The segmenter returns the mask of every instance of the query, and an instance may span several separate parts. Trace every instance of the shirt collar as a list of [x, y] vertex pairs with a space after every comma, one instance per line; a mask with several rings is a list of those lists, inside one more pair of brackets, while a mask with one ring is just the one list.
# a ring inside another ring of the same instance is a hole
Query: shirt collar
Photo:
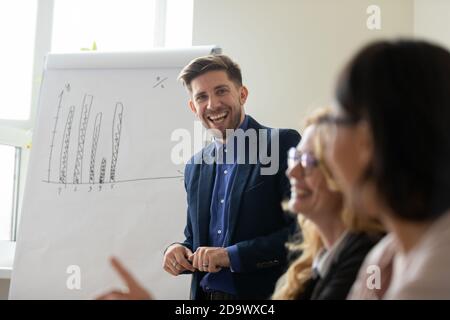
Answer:
[[339, 238], [332, 246], [331, 248], [327, 250], [324, 248], [320, 251], [318, 255], [314, 258], [312, 267], [315, 272], [323, 279], [329, 271], [332, 263], [337, 254], [341, 251], [345, 243], [344, 239], [348, 236], [348, 231], [345, 231]]

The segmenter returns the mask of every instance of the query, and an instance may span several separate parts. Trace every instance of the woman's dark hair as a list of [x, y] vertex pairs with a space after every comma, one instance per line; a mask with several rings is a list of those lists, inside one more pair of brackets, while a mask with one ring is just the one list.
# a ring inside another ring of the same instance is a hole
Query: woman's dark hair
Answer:
[[400, 218], [417, 221], [433, 220], [450, 208], [450, 53], [439, 46], [422, 41], [405, 40], [375, 42], [365, 47], [354, 57], [343, 71], [338, 82], [336, 93], [337, 100], [348, 117], [356, 121], [365, 119], [370, 127], [374, 142], [374, 158], [366, 176], [374, 181], [378, 191], [391, 209]]

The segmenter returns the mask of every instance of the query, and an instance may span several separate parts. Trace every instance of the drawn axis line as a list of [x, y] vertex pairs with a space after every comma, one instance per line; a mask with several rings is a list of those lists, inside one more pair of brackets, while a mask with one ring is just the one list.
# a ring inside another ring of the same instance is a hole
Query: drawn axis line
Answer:
[[[155, 180], [184, 178], [184, 176], [179, 175], [181, 176], [172, 176], [162, 177], [142, 178], [125, 180], [121, 180], [108, 182], [96, 183], [97, 185], [108, 184], [113, 184], [131, 182], [142, 181]], [[54, 184], [75, 185], [92, 185], [92, 183], [71, 183], [69, 182], [63, 183], [59, 181], [54, 181], [42, 180], [42, 182], [47, 183]]]

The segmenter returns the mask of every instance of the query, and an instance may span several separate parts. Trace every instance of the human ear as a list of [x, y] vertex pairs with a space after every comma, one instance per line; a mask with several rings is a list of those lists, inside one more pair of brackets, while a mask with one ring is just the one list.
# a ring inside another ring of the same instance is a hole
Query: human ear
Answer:
[[198, 117], [197, 110], [195, 106], [195, 105], [192, 100], [189, 100], [188, 104], [192, 112]]
[[240, 102], [242, 105], [245, 104], [246, 101], [248, 97], [248, 89], [244, 86], [242, 86], [240, 90], [240, 96], [239, 98]]

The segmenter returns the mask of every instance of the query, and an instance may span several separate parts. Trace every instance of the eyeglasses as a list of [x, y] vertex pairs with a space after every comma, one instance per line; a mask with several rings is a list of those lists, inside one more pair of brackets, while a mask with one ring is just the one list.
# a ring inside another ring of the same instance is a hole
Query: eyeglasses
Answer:
[[319, 161], [312, 153], [308, 152], [304, 153], [300, 151], [293, 147], [289, 149], [288, 154], [288, 166], [291, 167], [296, 166], [294, 165], [300, 164], [304, 170], [305, 174], [309, 174], [312, 170], [313, 169], [318, 166], [319, 162]]

